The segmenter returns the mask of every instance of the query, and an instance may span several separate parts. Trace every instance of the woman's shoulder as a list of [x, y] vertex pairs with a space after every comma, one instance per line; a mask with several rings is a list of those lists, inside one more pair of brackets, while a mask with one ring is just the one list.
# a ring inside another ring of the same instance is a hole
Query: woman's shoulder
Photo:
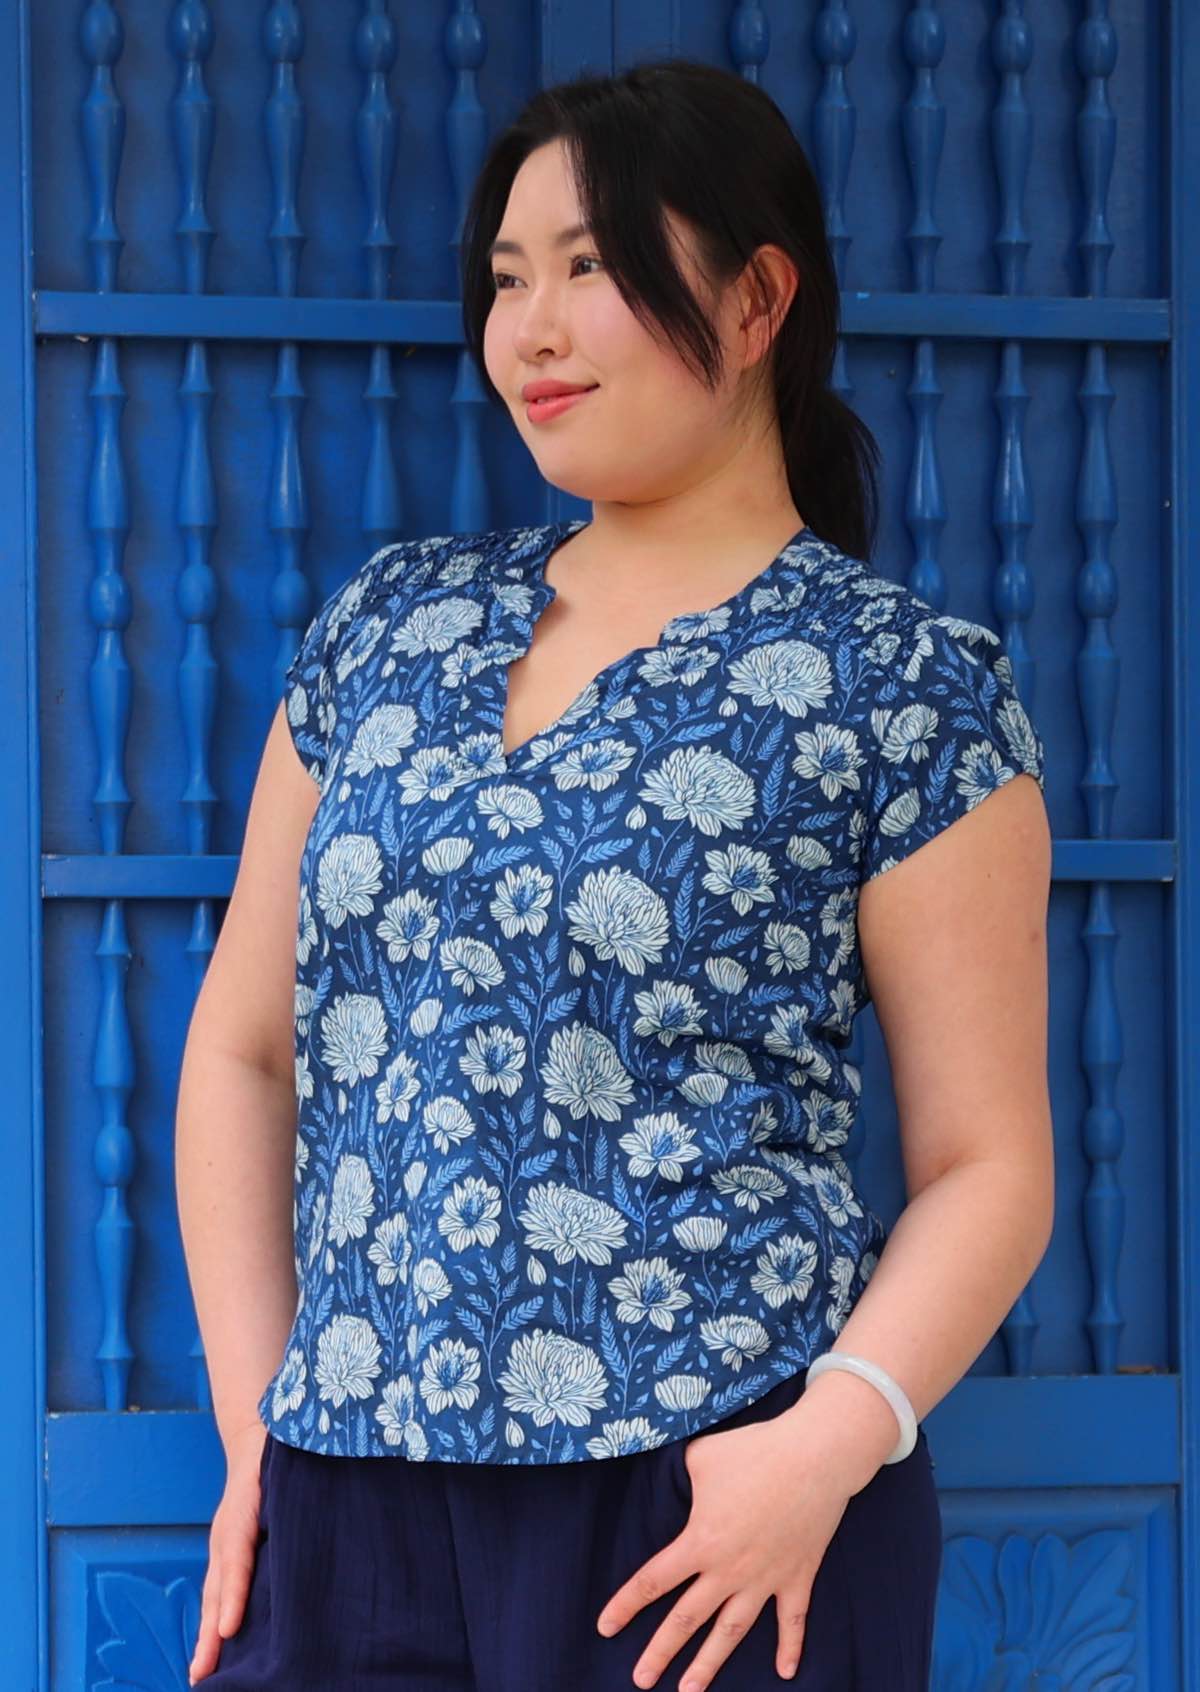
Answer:
[[417, 537], [390, 543], [376, 550], [342, 586], [344, 622], [347, 613], [356, 618], [368, 610], [400, 611], [424, 599], [436, 599], [443, 594], [485, 592], [505, 566], [517, 565], [543, 540], [549, 525], [505, 527]]
[[997, 665], [1007, 681], [1008, 659], [1003, 652], [1002, 637], [990, 624], [936, 609], [910, 587], [883, 574], [862, 559], [850, 559], [848, 567], [837, 572], [831, 595], [822, 607], [826, 632], [843, 648], [883, 679], [898, 684], [917, 680], [926, 661], [931, 658], [940, 666], [951, 656], [968, 665], [984, 663], [989, 669]]

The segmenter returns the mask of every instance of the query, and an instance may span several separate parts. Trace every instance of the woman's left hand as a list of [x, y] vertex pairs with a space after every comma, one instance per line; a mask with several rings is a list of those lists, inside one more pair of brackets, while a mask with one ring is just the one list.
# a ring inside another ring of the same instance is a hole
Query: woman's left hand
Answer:
[[637, 1612], [693, 1574], [699, 1575], [681, 1594], [649, 1642], [633, 1673], [635, 1686], [654, 1687], [665, 1665], [718, 1609], [718, 1619], [679, 1682], [680, 1692], [703, 1692], [773, 1595], [779, 1622], [778, 1672], [790, 1678], [799, 1663], [811, 1590], [818, 1569], [850, 1499], [865, 1481], [803, 1439], [796, 1406], [784, 1415], [689, 1439], [683, 1456], [692, 1484], [692, 1508], [682, 1533], [641, 1565], [604, 1605], [597, 1623], [606, 1636], [618, 1632]]

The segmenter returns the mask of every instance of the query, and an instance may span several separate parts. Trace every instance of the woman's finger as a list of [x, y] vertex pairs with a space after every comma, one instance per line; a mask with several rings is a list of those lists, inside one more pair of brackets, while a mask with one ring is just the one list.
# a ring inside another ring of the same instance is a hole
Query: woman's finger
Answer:
[[767, 1595], [756, 1596], [749, 1590], [745, 1589], [730, 1596], [720, 1610], [698, 1654], [686, 1668], [679, 1683], [680, 1692], [705, 1692], [718, 1671], [753, 1626], [764, 1606]]
[[209, 1567], [203, 1587], [200, 1625], [196, 1644], [189, 1667], [189, 1684], [193, 1684], [215, 1668], [219, 1653], [218, 1610], [220, 1599], [220, 1570], [210, 1557]]
[[731, 1594], [727, 1585], [723, 1586], [712, 1576], [700, 1575], [681, 1595], [655, 1631], [633, 1670], [634, 1684], [640, 1687], [653, 1687], [667, 1665]]
[[253, 1574], [253, 1558], [247, 1560], [241, 1547], [223, 1560], [222, 1569], [221, 1597], [219, 1611], [219, 1633], [221, 1638], [227, 1639], [237, 1632], [244, 1618], [247, 1597]]
[[193, 1684], [213, 1671], [218, 1661], [222, 1640], [232, 1637], [242, 1624], [258, 1551], [261, 1525], [259, 1505], [231, 1511], [228, 1500], [223, 1500], [214, 1519], [210, 1537], [209, 1567], [204, 1586], [199, 1632], [189, 1668], [189, 1683]]
[[649, 1558], [608, 1598], [597, 1618], [598, 1631], [607, 1636], [615, 1634], [638, 1612], [664, 1594], [673, 1590], [688, 1575], [696, 1572], [699, 1565], [694, 1552], [690, 1548], [687, 1529]]
[[811, 1593], [811, 1589], [788, 1588], [775, 1594], [779, 1635], [779, 1648], [776, 1660], [778, 1672], [785, 1678], [790, 1678], [797, 1670], [801, 1654]]

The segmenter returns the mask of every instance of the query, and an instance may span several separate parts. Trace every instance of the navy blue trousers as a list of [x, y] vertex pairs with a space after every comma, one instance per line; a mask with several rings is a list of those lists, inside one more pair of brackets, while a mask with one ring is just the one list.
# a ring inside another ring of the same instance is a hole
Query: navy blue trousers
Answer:
[[[595, 1630], [600, 1607], [637, 1568], [684, 1528], [690, 1509], [690, 1479], [683, 1461], [685, 1439], [621, 1457], [545, 1465], [462, 1464], [388, 1456], [348, 1458], [310, 1452], [268, 1437], [263, 1452], [260, 1545], [240, 1631], [222, 1643], [217, 1670], [196, 1684], [210, 1692], [628, 1692], [638, 1658], [683, 1588], [664, 1594], [606, 1639]], [[942, 1523], [926, 1436], [922, 1428], [910, 1457], [882, 1468], [850, 1501], [814, 1579], [798, 1674], [784, 1681], [775, 1668], [779, 1621], [772, 1599], [711, 1680], [715, 1692], [928, 1692], [936, 1592], [942, 1556]], [[774, 1415], [796, 1401], [803, 1389], [804, 1371], [704, 1433]], [[710, 1617], [660, 1673], [655, 1692], [673, 1692], [711, 1628]]]

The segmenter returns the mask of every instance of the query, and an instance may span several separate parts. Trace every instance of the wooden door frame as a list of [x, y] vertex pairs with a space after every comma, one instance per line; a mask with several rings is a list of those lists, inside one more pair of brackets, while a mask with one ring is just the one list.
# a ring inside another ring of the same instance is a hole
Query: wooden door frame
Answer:
[[1194, 415], [1200, 392], [1200, 228], [1195, 215], [1195, 184], [1200, 181], [1200, 115], [1194, 93], [1200, 69], [1200, 10], [1183, 0], [1169, 4], [1170, 30], [1164, 33], [1169, 84], [1168, 129], [1163, 138], [1165, 231], [1169, 247], [1169, 294], [1172, 318], [1169, 389], [1164, 396], [1164, 441], [1170, 454], [1168, 481], [1171, 510], [1164, 528], [1173, 555], [1168, 562], [1174, 642], [1163, 658], [1173, 667], [1169, 756], [1163, 761], [1173, 788], [1174, 814], [1163, 818], [1176, 840], [1176, 875], [1170, 896], [1173, 1017], [1167, 1055], [1174, 1133], [1171, 1167], [1174, 1185], [1170, 1360], [1180, 1377], [1179, 1588], [1180, 1659], [1184, 1689], [1200, 1692], [1200, 1397], [1197, 1393], [1197, 1365], [1200, 1359], [1200, 909], [1192, 876], [1200, 833], [1200, 577], [1200, 420]]
[[[41, 788], [38, 715], [36, 421], [32, 191], [31, 38], [29, 0], [17, 0], [0, 9], [0, 228], [8, 229], [0, 284], [10, 305], [0, 311], [0, 491], [6, 518], [0, 538], [0, 749], [8, 779], [4, 849], [0, 854], [0, 964], [11, 984], [7, 1016], [0, 1020], [0, 1062], [7, 1077], [10, 1114], [0, 1195], [0, 1327], [9, 1355], [8, 1391], [0, 1395], [0, 1579], [6, 1602], [6, 1689], [45, 1692], [49, 1685], [49, 1530], [46, 1476], [46, 1332], [42, 984]], [[1200, 1400], [1194, 1380], [1200, 1353], [1200, 1106], [1200, 913], [1189, 874], [1200, 834], [1200, 768], [1193, 773], [1200, 721], [1200, 432], [1190, 412], [1200, 395], [1200, 231], [1188, 205], [1187, 184], [1200, 181], [1200, 105], [1193, 97], [1200, 70], [1200, 10], [1178, 0], [1163, 11], [1169, 110], [1162, 142], [1171, 332], [1162, 439], [1169, 444], [1168, 574], [1174, 638], [1163, 655], [1171, 669], [1167, 771], [1174, 811], [1163, 819], [1176, 844], [1176, 873], [1167, 897], [1171, 915], [1172, 1013], [1167, 1056], [1173, 1124], [1171, 1359], [1180, 1390], [1178, 1621], [1183, 1688], [1200, 1692]], [[554, 81], [555, 6], [548, 9], [542, 79]]]
[[0, 532], [0, 758], [5, 773], [3, 847], [0, 853], [0, 970], [10, 983], [5, 1017], [0, 1020], [0, 1072], [8, 1077], [9, 1116], [4, 1135], [4, 1178], [0, 1185], [0, 1331], [9, 1356], [8, 1390], [0, 1394], [0, 1589], [4, 1591], [6, 1681], [15, 1692], [47, 1686], [49, 1667], [45, 1637], [48, 1583], [44, 1424], [46, 1369], [44, 1264], [41, 854], [37, 690], [36, 462], [32, 252], [31, 47], [28, 0], [0, 7], [0, 221], [5, 259], [0, 268], [0, 507], [6, 515]]

